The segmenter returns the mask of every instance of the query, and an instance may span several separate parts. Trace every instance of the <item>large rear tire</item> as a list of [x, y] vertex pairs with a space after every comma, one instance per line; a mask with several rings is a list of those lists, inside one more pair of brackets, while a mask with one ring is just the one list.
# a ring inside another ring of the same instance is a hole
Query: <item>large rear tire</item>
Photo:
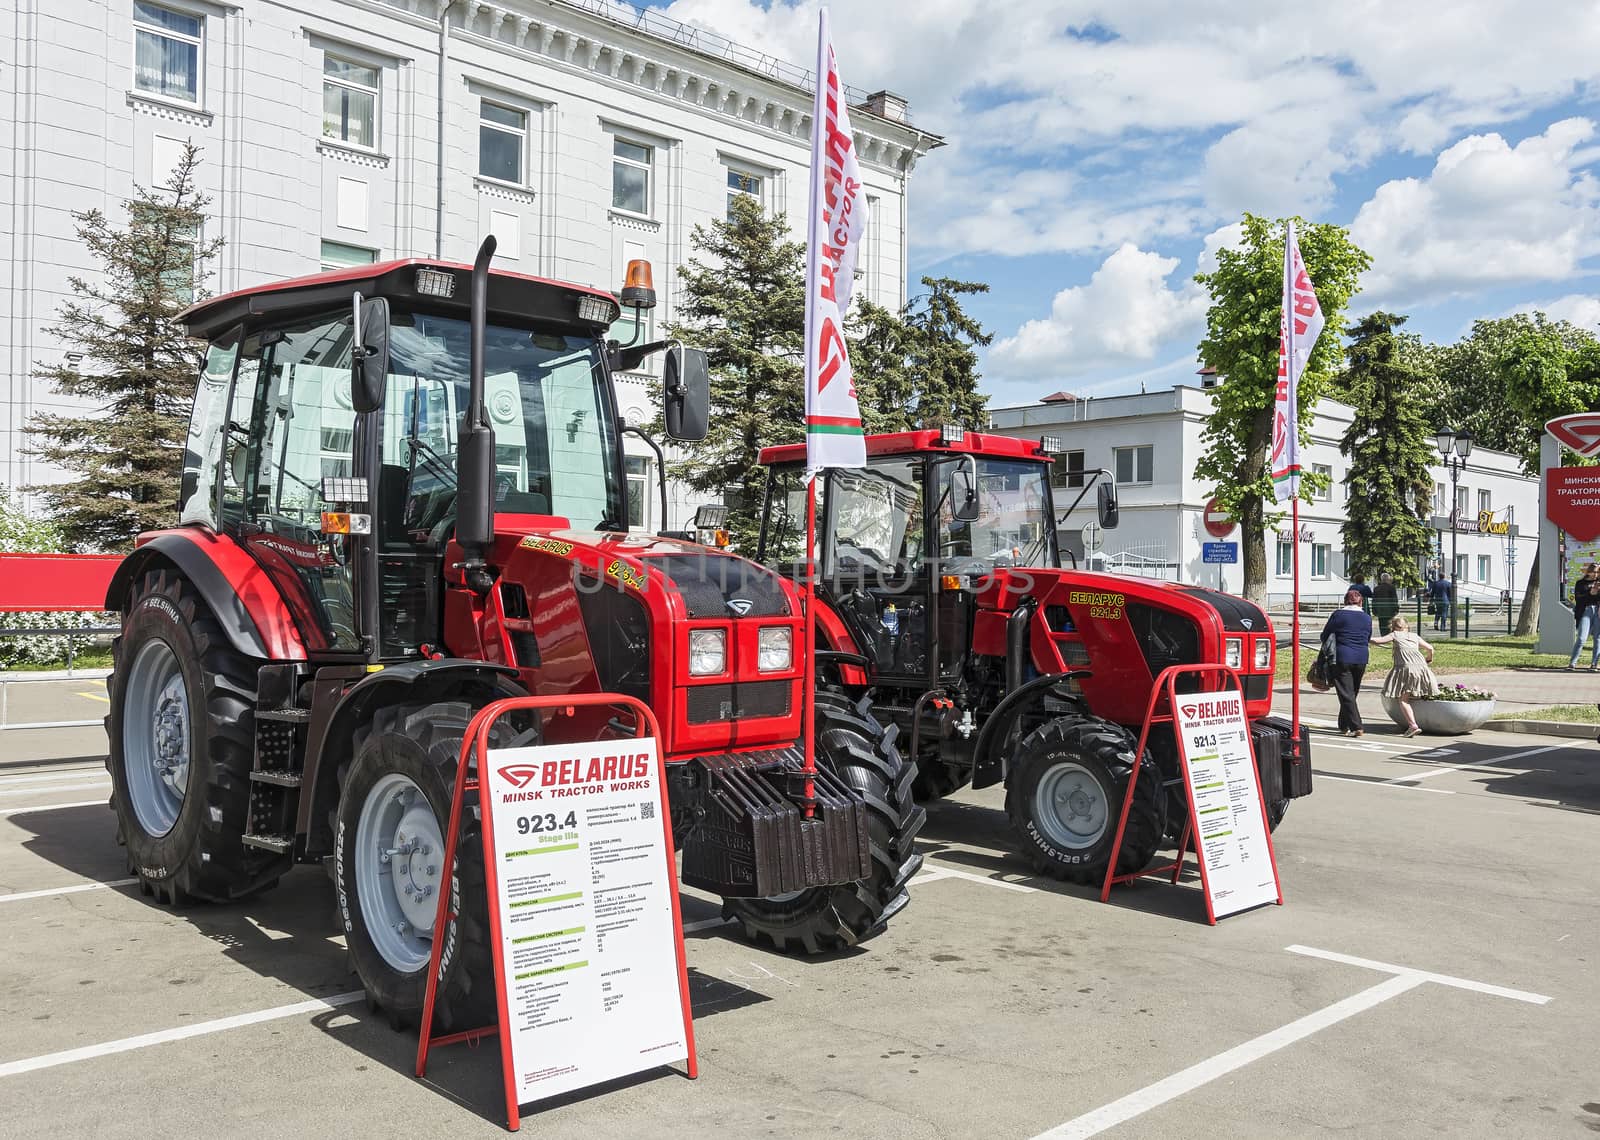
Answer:
[[[496, 1009], [479, 814], [475, 801], [463, 812], [452, 880], [446, 885], [440, 873], [459, 753], [475, 707], [464, 701], [396, 706], [378, 711], [353, 760], [342, 767], [340, 799], [335, 814], [334, 876], [339, 912], [351, 960], [365, 988], [369, 1007], [385, 1012], [396, 1030], [418, 1026], [423, 1008], [439, 892], [450, 889], [455, 920], [446, 925], [434, 1022], [439, 1030], [472, 1029], [495, 1022]], [[513, 733], [502, 718], [491, 733], [491, 747], [508, 747]]]
[[866, 698], [857, 705], [841, 694], [819, 691], [815, 700], [818, 764], [826, 766], [863, 795], [868, 809], [872, 873], [868, 878], [847, 884], [809, 889], [775, 899], [725, 899], [724, 916], [737, 919], [749, 939], [769, 942], [778, 950], [814, 954], [847, 949], [877, 934], [910, 901], [906, 885], [922, 866], [922, 856], [914, 851], [914, 840], [927, 815], [912, 799], [913, 766], [904, 762], [894, 744], [894, 734], [873, 718]]
[[[1102, 879], [1111, 860], [1118, 819], [1134, 763], [1136, 740], [1119, 725], [1089, 717], [1063, 716], [1037, 727], [1021, 741], [1007, 779], [1006, 812], [1034, 869], [1056, 879], [1087, 883]], [[1166, 794], [1160, 771], [1148, 753], [1144, 756], [1118, 862], [1119, 874], [1144, 870], [1160, 847], [1166, 824]]]
[[138, 877], [143, 891], [175, 906], [192, 898], [221, 902], [241, 898], [272, 885], [289, 865], [288, 858], [244, 846], [253, 765], [255, 680], [261, 662], [237, 653], [192, 585], [173, 571], [156, 570], [141, 577], [124, 616], [121, 635], [113, 642], [113, 671], [109, 679], [108, 760], [120, 841], [126, 845], [130, 871]]

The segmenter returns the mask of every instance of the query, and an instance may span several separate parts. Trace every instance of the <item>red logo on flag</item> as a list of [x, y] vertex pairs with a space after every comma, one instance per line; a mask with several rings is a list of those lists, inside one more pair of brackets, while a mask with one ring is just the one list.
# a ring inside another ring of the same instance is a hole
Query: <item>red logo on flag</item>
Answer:
[[519, 789], [527, 786], [539, 777], [540, 769], [539, 765], [512, 765], [497, 769], [499, 775]]
[[1545, 429], [1565, 446], [1583, 457], [1592, 457], [1600, 453], [1600, 413], [1580, 413], [1556, 418], [1546, 423]]

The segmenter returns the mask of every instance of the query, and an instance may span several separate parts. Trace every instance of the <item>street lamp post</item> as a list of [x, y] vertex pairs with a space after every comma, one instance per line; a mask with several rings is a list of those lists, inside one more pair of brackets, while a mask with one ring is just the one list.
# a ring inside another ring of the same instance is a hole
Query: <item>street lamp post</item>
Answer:
[[1473, 438], [1469, 432], [1456, 433], [1453, 429], [1446, 427], [1436, 432], [1436, 445], [1450, 477], [1451, 487], [1450, 509], [1447, 515], [1452, 535], [1451, 558], [1450, 637], [1457, 637], [1457, 613], [1459, 606], [1459, 587], [1457, 575], [1458, 522], [1457, 487], [1460, 473], [1465, 469], [1466, 461], [1472, 450]]

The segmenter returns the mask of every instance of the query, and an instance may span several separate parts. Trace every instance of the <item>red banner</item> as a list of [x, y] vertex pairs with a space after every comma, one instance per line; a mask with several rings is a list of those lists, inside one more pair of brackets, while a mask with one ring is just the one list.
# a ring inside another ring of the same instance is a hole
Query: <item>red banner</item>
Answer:
[[42, 612], [75, 611], [97, 612], [103, 610], [111, 578], [123, 559], [123, 555], [69, 554], [19, 554], [0, 554], [0, 612]]
[[1580, 541], [1589, 541], [1600, 537], [1600, 466], [1585, 467], [1557, 467], [1546, 469], [1545, 502], [1546, 517], [1570, 536]]

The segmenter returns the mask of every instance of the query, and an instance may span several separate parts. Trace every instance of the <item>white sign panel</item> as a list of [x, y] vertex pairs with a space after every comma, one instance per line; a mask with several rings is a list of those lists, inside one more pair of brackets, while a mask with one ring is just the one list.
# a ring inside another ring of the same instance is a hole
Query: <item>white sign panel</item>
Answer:
[[1243, 703], [1237, 690], [1218, 693], [1177, 695], [1176, 726], [1187, 769], [1189, 802], [1211, 913], [1217, 917], [1281, 899]]
[[666, 805], [653, 738], [488, 751], [495, 878], [512, 1061], [518, 1103], [545, 1098], [688, 1058], [684, 1009], [673, 908], [674, 868], [667, 851], [664, 824]]

